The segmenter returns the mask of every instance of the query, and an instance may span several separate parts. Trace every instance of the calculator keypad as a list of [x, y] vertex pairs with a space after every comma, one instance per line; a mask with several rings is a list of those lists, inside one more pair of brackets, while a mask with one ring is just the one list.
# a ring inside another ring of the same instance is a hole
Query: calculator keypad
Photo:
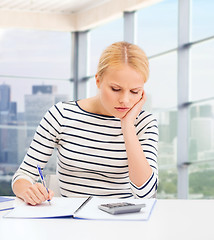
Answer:
[[125, 202], [121, 202], [123, 203], [119, 203], [105, 204], [101, 205], [108, 208], [122, 207], [134, 205], [134, 204], [129, 203]]

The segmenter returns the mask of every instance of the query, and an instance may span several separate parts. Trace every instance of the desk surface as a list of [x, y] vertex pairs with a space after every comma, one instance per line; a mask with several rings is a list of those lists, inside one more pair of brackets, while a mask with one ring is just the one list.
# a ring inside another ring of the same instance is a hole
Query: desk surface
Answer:
[[85, 240], [132, 240], [136, 239], [151, 240], [200, 240], [214, 240], [214, 200], [157, 200], [155, 207], [149, 221], [100, 221], [68, 219], [44, 219], [40, 220], [36, 219], [7, 219], [1, 218], [4, 212], [0, 212], [0, 238], [3, 240], [17, 239], [28, 240], [50, 240], [68, 239]]

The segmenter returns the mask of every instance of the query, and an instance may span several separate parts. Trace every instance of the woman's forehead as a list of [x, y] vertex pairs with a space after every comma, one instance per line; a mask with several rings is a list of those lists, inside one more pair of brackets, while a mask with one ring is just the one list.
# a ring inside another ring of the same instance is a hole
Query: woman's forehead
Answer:
[[128, 66], [122, 66], [124, 67], [116, 68], [109, 68], [105, 73], [103, 76], [103, 79], [105, 79], [109, 81], [113, 82], [116, 84], [122, 84], [125, 82], [129, 82], [134, 84], [134, 85], [136, 84], [140, 86], [145, 82], [142, 75], [134, 69]]

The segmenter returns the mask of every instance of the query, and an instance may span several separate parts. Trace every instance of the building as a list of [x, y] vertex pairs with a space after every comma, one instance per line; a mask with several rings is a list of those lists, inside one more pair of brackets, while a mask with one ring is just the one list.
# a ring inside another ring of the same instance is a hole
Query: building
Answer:
[[33, 96], [35, 94], [40, 94], [38, 93], [45, 94], [52, 94], [56, 93], [57, 89], [56, 86], [48, 85], [35, 85], [33, 86], [32, 87], [32, 92]]
[[213, 123], [214, 123], [213, 119], [208, 118], [204, 118], [200, 117], [202, 118], [196, 118], [192, 119], [191, 124], [191, 138], [195, 140], [197, 144], [197, 149], [199, 153], [205, 151], [209, 151], [212, 149], [212, 145], [214, 134], [214, 127]]
[[27, 126], [27, 136], [26, 147], [29, 146], [35, 132], [35, 131], [41, 120], [50, 107], [54, 105], [56, 102], [69, 100], [67, 95], [59, 94], [57, 94], [57, 90], [56, 86], [44, 85], [35, 85], [33, 86], [32, 87], [32, 94], [30, 95], [25, 95], [25, 119]]
[[2, 84], [1, 86], [0, 84], [0, 112], [5, 111], [9, 111], [10, 105], [11, 92], [10, 91], [10, 86], [6, 84]]
[[18, 143], [17, 116], [17, 106], [16, 102], [11, 102], [11, 90], [9, 85], [3, 84], [4, 85], [0, 85], [0, 126], [1, 124], [0, 133], [0, 163], [3, 164], [16, 164], [18, 160]]

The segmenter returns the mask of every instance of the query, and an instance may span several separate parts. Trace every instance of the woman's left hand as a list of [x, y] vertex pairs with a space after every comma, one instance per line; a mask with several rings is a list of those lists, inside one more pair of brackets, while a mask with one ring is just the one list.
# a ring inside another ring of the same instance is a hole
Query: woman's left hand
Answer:
[[121, 118], [121, 123], [122, 127], [127, 124], [134, 124], [137, 117], [142, 109], [143, 105], [144, 105], [146, 100], [146, 96], [145, 91], [143, 91], [142, 98], [129, 110], [123, 118]]

